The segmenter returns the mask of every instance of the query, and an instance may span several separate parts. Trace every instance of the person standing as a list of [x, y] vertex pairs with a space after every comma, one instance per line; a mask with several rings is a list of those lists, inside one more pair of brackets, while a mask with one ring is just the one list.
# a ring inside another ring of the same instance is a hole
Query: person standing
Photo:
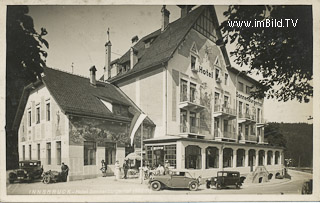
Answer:
[[101, 162], [102, 166], [100, 170], [102, 171], [103, 177], [106, 177], [107, 166], [105, 161], [103, 159]]
[[61, 171], [62, 181], [65, 182], [67, 181], [67, 179], [69, 168], [67, 165], [62, 162]]
[[123, 164], [124, 174], [124, 179], [127, 179], [127, 175], [129, 167], [128, 162], [127, 164], [127, 160], [125, 160]]
[[169, 170], [170, 164], [167, 159], [165, 162], [164, 169], [164, 171], [165, 175], [169, 174]]

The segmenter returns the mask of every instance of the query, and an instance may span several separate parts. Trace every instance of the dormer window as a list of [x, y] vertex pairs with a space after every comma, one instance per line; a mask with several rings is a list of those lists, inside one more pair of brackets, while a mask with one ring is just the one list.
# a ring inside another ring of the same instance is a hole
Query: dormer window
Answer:
[[191, 70], [196, 70], [196, 57], [192, 55], [191, 56]]

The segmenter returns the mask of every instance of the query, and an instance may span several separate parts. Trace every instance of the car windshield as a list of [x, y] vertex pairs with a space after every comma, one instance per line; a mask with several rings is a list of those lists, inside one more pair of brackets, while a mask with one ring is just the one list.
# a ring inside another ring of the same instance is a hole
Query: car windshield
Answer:
[[34, 167], [38, 165], [38, 163], [36, 162], [20, 162], [20, 167]]

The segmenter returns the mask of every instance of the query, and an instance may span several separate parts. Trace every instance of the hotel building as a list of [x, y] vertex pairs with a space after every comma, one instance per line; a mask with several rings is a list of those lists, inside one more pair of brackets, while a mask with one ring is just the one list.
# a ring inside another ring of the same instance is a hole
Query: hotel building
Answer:
[[154, 122], [156, 126], [153, 138], [144, 140], [148, 163], [154, 166], [161, 164], [168, 160], [171, 166], [177, 169], [185, 169], [196, 175], [201, 175], [205, 177], [215, 175], [218, 170], [236, 170], [249, 177], [256, 171], [266, 171], [257, 178], [267, 179], [266, 174], [273, 174], [282, 173], [284, 160], [283, 155], [283, 148], [269, 146], [264, 136], [263, 99], [255, 99], [250, 96], [250, 92], [260, 86], [259, 82], [235, 68], [231, 66], [225, 46], [221, 42], [222, 37], [218, 27], [218, 22], [214, 6], [181, 6], [181, 17], [173, 22], [169, 22], [170, 11], [164, 6], [161, 10], [161, 28], [140, 39], [136, 36], [132, 38], [132, 46], [123, 56], [113, 61], [110, 60], [111, 42], [106, 43], [106, 63], [104, 75], [100, 78], [117, 86]]

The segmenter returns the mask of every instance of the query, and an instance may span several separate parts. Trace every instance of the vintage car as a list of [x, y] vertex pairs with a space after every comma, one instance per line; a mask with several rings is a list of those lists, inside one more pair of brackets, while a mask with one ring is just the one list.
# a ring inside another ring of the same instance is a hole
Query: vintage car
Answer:
[[200, 185], [200, 181], [201, 177], [195, 178], [192, 177], [189, 172], [183, 171], [170, 171], [170, 173], [166, 175], [152, 176], [150, 177], [149, 182], [149, 186], [152, 190], [157, 191], [164, 188], [187, 188], [192, 191], [196, 191]]
[[61, 172], [49, 170], [49, 171], [44, 172], [42, 176], [43, 178], [42, 177], [42, 182], [46, 184], [57, 182], [66, 182], [66, 176], [64, 176]]
[[37, 160], [28, 160], [24, 161], [20, 161], [19, 164], [19, 169], [14, 170], [14, 171], [9, 173], [9, 182], [12, 183], [17, 180], [21, 182], [26, 180], [28, 181], [32, 181], [32, 180], [41, 178], [41, 176], [43, 172], [43, 168], [41, 165], [41, 161]]
[[235, 186], [238, 190], [242, 184], [244, 180], [244, 178], [240, 178], [240, 173], [236, 171], [218, 171], [217, 173], [217, 177], [213, 177], [209, 179], [206, 180], [206, 186], [208, 189], [212, 187], [210, 186], [214, 186], [217, 190], [218, 189], [224, 188], [230, 186]]

